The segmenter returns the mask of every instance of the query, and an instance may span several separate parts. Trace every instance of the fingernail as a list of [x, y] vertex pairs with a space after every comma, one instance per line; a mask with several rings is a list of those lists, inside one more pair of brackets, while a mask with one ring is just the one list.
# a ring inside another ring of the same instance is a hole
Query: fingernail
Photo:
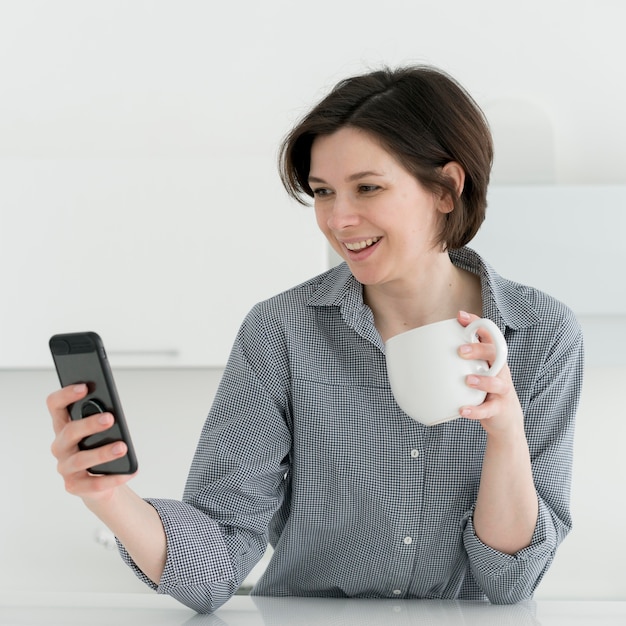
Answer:
[[478, 377], [470, 375], [467, 379], [467, 384], [471, 386], [477, 386], [480, 381], [480, 379]]
[[112, 419], [112, 415], [108, 413], [101, 413], [98, 418], [98, 422], [103, 425], [105, 425], [109, 424], [113, 421]]
[[471, 409], [467, 408], [463, 408], [460, 412], [461, 416], [465, 417], [469, 417], [471, 414]]
[[86, 391], [86, 385], [84, 384], [76, 384], [73, 389], [74, 393], [79, 394], [80, 394]]
[[121, 442], [117, 442], [112, 446], [112, 450], [113, 454], [118, 455], [119, 455], [125, 452], [125, 445]]
[[460, 347], [460, 352], [463, 354], [469, 354], [472, 350], [472, 346], [465, 344]]
[[462, 310], [458, 312], [460, 313], [459, 314], [460, 318], [464, 320], [469, 320], [470, 318], [470, 314]]

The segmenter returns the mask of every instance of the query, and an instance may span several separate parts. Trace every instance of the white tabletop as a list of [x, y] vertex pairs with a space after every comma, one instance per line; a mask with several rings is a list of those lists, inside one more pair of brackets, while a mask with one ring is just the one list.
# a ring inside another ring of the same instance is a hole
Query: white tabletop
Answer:
[[626, 601], [538, 601], [506, 606], [450, 601], [340, 599], [278, 598], [254, 598], [236, 595], [213, 615], [199, 615], [170, 598], [151, 594], [78, 594], [0, 594], [0, 625], [93, 626], [106, 625], [127, 626], [310, 626], [315, 624], [338, 626], [434, 626], [444, 625], [475, 626], [624, 626], [626, 622]]

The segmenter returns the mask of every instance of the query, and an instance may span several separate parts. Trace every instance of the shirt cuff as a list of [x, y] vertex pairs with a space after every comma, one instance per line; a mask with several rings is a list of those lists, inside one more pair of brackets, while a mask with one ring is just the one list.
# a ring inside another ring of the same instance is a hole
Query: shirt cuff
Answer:
[[170, 594], [177, 589], [185, 587], [196, 587], [231, 580], [235, 576], [229, 553], [218, 524], [209, 517], [197, 509], [180, 501], [159, 499], [146, 499], [157, 511], [161, 519], [167, 539], [167, 554], [165, 567], [158, 586], [139, 569], [123, 546], [118, 542], [121, 556], [141, 580], [159, 593]]
[[479, 585], [490, 601], [496, 604], [509, 604], [530, 598], [553, 559], [558, 543], [557, 533], [553, 523], [550, 511], [544, 502], [539, 498], [539, 509], [537, 522], [530, 545], [513, 555], [498, 551], [485, 544], [477, 537], [473, 524], [473, 509], [464, 517], [463, 542], [469, 558], [471, 570]]

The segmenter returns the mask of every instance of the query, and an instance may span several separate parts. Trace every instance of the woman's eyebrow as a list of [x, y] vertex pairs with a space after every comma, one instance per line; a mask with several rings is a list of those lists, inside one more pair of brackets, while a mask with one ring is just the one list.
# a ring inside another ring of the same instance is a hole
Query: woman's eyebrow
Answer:
[[[351, 175], [346, 178], [346, 182], [351, 182], [363, 178], [373, 176], [379, 177], [384, 175], [382, 173], [370, 170], [365, 170], [367, 171], [358, 172]], [[310, 183], [327, 183], [323, 179], [313, 176], [309, 176], [308, 181]]]

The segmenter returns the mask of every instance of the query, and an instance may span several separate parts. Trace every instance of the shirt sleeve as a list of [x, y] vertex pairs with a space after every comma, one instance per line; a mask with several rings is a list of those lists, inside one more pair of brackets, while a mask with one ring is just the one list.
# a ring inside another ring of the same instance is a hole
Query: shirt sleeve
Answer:
[[502, 553], [482, 543], [474, 531], [472, 511], [468, 512], [464, 520], [463, 541], [469, 558], [472, 574], [490, 601], [495, 604], [509, 604], [530, 598], [552, 562], [558, 547], [572, 527], [569, 506], [573, 453], [574, 420], [582, 384], [583, 358], [583, 342], [579, 325], [571, 315], [556, 335], [556, 339], [546, 352], [544, 363], [537, 378], [532, 398], [525, 412], [525, 428], [531, 456], [532, 468], [538, 500], [538, 518], [531, 544], [514, 555]]
[[[158, 586], [149, 580], [136, 566], [124, 548], [120, 546], [122, 556], [140, 578], [159, 593], [168, 594], [200, 613], [211, 613], [231, 597], [263, 554], [267, 546], [269, 522], [283, 501], [291, 440], [290, 430], [286, 418], [286, 390], [281, 378], [280, 360], [267, 354], [272, 350], [272, 344], [259, 328], [252, 330], [249, 318], [242, 326], [200, 437], [187, 481], [182, 501], [151, 499], [146, 500], [159, 512], [167, 537], [167, 557], [164, 571]], [[263, 360], [271, 361], [271, 366], [263, 367]]]

